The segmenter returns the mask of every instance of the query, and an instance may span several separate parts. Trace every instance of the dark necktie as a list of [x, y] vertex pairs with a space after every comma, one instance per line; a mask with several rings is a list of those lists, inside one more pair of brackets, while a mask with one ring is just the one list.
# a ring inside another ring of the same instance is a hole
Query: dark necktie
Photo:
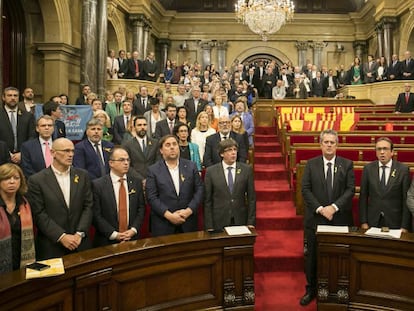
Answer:
[[382, 169], [382, 173], [380, 182], [380, 186], [382, 190], [385, 190], [386, 186], [386, 178], [385, 171], [387, 167], [388, 166], [383, 165], [381, 167]]
[[226, 140], [227, 138], [227, 136], [223, 136], [222, 140]]
[[99, 143], [95, 143], [94, 145], [95, 149], [96, 152], [100, 163], [99, 162], [100, 166], [101, 176], [104, 176], [106, 173], [105, 164], [100, 151], [100, 147]]
[[233, 167], [227, 167], [228, 173], [228, 187], [231, 194], [233, 190], [233, 188], [234, 183], [232, 171]]
[[119, 220], [118, 218], [119, 226], [119, 232], [123, 232], [127, 230], [128, 229], [127, 210], [126, 190], [124, 184], [124, 178], [120, 178], [119, 180], [120, 184], [119, 193], [119, 199], [118, 210], [119, 216], [118, 214]]
[[13, 133], [14, 139], [14, 151], [18, 150], [17, 149], [17, 123], [16, 119], [15, 112], [16, 111], [12, 110], [10, 112], [10, 121]]
[[174, 124], [174, 122], [173, 121], [169, 121], [169, 126], [170, 134], [173, 134]]
[[329, 162], [327, 163], [328, 167], [326, 178], [327, 187], [327, 191], [329, 203], [330, 204], [332, 203], [333, 195], [332, 180], [333, 182], [332, 169], [332, 163]]
[[142, 100], [142, 104], [144, 108], [145, 110], [146, 108], [146, 101], [144, 97]]
[[146, 148], [145, 139], [142, 139], [142, 150], [144, 154], [146, 150]]

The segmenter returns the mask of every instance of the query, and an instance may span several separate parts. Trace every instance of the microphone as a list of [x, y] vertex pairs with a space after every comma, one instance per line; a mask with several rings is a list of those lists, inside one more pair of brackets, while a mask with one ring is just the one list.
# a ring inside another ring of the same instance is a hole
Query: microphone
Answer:
[[385, 214], [382, 210], [379, 216], [377, 227], [380, 228], [381, 228], [381, 232], [389, 232], [389, 227], [386, 226], [385, 215]]

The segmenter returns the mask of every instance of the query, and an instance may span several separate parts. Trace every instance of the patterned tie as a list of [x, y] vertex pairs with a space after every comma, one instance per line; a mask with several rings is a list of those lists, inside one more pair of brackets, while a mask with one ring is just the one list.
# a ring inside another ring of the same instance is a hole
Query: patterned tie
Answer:
[[15, 115], [15, 111], [13, 110], [11, 110], [10, 113], [10, 121], [13, 133], [14, 139], [14, 151], [18, 150], [17, 149], [17, 123]]
[[169, 121], [169, 124], [170, 134], [174, 134], [173, 133], [174, 124], [173, 121]]
[[383, 165], [381, 167], [382, 169], [382, 173], [380, 182], [380, 186], [382, 190], [385, 190], [386, 186], [386, 178], [385, 171], [387, 167], [388, 166]]
[[119, 220], [119, 232], [123, 232], [127, 230], [128, 229], [127, 210], [126, 190], [124, 184], [124, 178], [120, 178], [119, 180], [120, 184], [119, 193], [119, 201], [118, 208], [119, 216], [118, 214]]
[[48, 168], [52, 163], [51, 148], [50, 150], [49, 142], [47, 141], [44, 142], [45, 148], [45, 167]]
[[333, 181], [332, 172], [332, 167], [331, 169], [332, 163], [328, 162], [327, 164], [328, 166], [327, 175], [326, 177], [327, 189], [329, 204], [333, 203], [332, 202], [333, 196], [332, 179]]
[[228, 187], [231, 194], [233, 190], [233, 188], [234, 183], [232, 171], [233, 167], [227, 167], [228, 173]]

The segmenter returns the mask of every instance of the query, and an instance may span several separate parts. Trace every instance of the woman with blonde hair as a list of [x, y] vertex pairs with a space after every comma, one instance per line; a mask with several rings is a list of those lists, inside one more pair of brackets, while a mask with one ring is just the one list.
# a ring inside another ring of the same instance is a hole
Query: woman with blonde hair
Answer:
[[109, 115], [103, 110], [97, 110], [93, 112], [93, 117], [101, 121], [103, 125], [103, 135], [102, 140], [108, 141], [112, 141], [113, 136], [112, 133], [111, 121]]
[[[210, 122], [208, 113], [204, 111], [203, 111], [198, 114], [198, 115], [196, 119], [196, 125], [191, 132], [191, 142], [197, 144], [199, 148], [199, 152], [201, 161], [203, 160], [205, 149], [206, 139], [207, 137], [216, 133], [216, 129], [215, 131], [210, 125]], [[207, 106], [211, 108], [211, 107], [207, 105]]]
[[11, 163], [7, 163], [0, 166], [0, 263], [0, 273], [3, 273], [22, 268], [35, 261], [35, 250], [33, 226], [33, 219], [29, 202], [24, 196], [27, 191], [27, 185], [22, 171], [20, 167]]
[[89, 105], [91, 105], [93, 100], [97, 98], [98, 98], [96, 94], [92, 92], [88, 94], [86, 98], [86, 103]]

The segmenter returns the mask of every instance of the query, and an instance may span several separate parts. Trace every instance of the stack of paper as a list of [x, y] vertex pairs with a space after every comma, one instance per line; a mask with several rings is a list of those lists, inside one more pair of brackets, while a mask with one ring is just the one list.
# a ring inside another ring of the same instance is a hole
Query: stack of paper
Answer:
[[377, 236], [390, 237], [399, 239], [401, 236], [402, 230], [400, 229], [391, 229], [387, 232], [383, 232], [382, 233], [381, 228], [372, 227], [366, 231], [365, 234], [368, 235], [373, 236]]
[[332, 233], [349, 233], [349, 227], [347, 226], [342, 226], [324, 225], [318, 225], [317, 228], [317, 232]]
[[55, 258], [46, 260], [42, 261], [38, 261], [41, 263], [46, 264], [50, 266], [51, 267], [40, 271], [28, 268], [26, 268], [26, 279], [29, 279], [47, 277], [61, 275], [65, 273], [63, 262], [62, 258]]
[[247, 226], [229, 226], [224, 228], [227, 234], [230, 235], [236, 235], [251, 234], [251, 232]]

